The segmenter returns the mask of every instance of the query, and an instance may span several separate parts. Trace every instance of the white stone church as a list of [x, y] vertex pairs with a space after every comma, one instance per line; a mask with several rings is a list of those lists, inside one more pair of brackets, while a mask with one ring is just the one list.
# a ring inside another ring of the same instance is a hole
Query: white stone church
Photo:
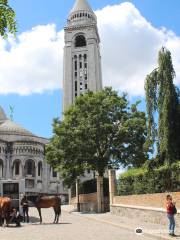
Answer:
[[[20, 194], [34, 194], [38, 193], [57, 194], [67, 194], [67, 190], [60, 179], [58, 173], [54, 172], [52, 168], [45, 162], [45, 146], [48, 142], [48, 140], [37, 136], [7, 118], [2, 108], [0, 108], [0, 195], [13, 197], [11, 198], [18, 199]], [[64, 29], [65, 33], [64, 59], [63, 82], [63, 112], [74, 102], [75, 98], [89, 90], [96, 92], [102, 89], [101, 59], [99, 46], [100, 40], [97, 27], [97, 19], [95, 14], [86, 0], [76, 0], [75, 4], [70, 13], [67, 20], [67, 24]], [[89, 173], [84, 177], [81, 180], [89, 179], [94, 177], [93, 173]]]
[[39, 193], [46, 194], [62, 194], [66, 195], [67, 191], [64, 187], [62, 182], [59, 178], [59, 173], [55, 172], [52, 167], [45, 162], [45, 146], [49, 141], [49, 140], [35, 135], [18, 124], [7, 118], [2, 108], [0, 106], [0, 196], [8, 196], [14, 199], [19, 199], [20, 194], [34, 195]]

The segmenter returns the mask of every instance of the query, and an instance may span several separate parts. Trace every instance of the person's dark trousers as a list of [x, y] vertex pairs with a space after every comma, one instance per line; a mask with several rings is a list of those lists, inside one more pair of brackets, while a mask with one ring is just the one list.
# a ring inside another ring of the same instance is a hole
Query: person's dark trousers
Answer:
[[175, 226], [175, 222], [174, 215], [170, 214], [167, 214], [167, 216], [169, 220], [169, 234], [173, 235], [174, 233]]
[[18, 216], [15, 220], [16, 226], [19, 227], [21, 226], [20, 222], [20, 218]]
[[23, 208], [23, 219], [25, 223], [25, 217], [27, 217], [27, 223], [29, 223], [29, 217], [28, 212], [28, 208]]

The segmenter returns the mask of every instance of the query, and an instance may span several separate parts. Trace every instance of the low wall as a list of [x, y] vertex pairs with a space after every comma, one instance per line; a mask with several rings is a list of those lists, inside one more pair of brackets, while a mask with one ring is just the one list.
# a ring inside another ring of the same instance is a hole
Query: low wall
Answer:
[[[97, 212], [97, 193], [91, 193], [89, 194], [81, 194], [79, 195], [80, 209], [81, 212]], [[77, 198], [75, 197], [73, 198], [71, 198], [70, 204], [74, 205], [75, 210], [77, 207]]]
[[[110, 207], [110, 209], [111, 213], [116, 215], [121, 216], [127, 217], [131, 219], [137, 219], [138, 216], [138, 221], [167, 225], [166, 206], [166, 197], [167, 193], [158, 193], [156, 194], [149, 194], [135, 195], [121, 196], [117, 196], [113, 197], [113, 203]], [[173, 201], [175, 201], [178, 210], [178, 214], [176, 216], [176, 225], [180, 227], [180, 192], [174, 192], [171, 194], [173, 197]]]
[[[135, 195], [119, 196], [115, 196], [113, 199], [113, 204], [123, 204], [141, 206], [150, 207], [161, 208], [165, 208], [166, 206], [166, 195], [169, 193], [158, 193], [156, 194], [145, 194]], [[176, 203], [177, 208], [179, 208], [180, 210], [180, 192], [174, 192], [170, 194], [173, 196], [173, 201], [177, 202]]]
[[[114, 214], [118, 216], [126, 217], [130, 219], [137, 219], [138, 217], [138, 223], [141, 222], [154, 223], [156, 224], [167, 225], [168, 223], [167, 215], [165, 209], [159, 208], [154, 208], [137, 206], [126, 205], [114, 204], [110, 206], [110, 210], [112, 214]], [[176, 226], [179, 227], [180, 227], [180, 212], [177, 212], [179, 213], [175, 215], [176, 222]]]
[[[88, 194], [80, 194], [79, 197], [79, 201], [80, 203], [89, 202], [97, 202], [97, 193], [92, 193]], [[71, 198], [71, 204], [73, 204], [77, 203], [77, 198], [75, 197], [73, 198]]]
[[[89, 194], [81, 194], [79, 195], [80, 209], [81, 212], [97, 212], [98, 208], [97, 203], [97, 193], [91, 193]], [[109, 211], [109, 197], [104, 197], [104, 208], [105, 212]], [[71, 198], [70, 203], [70, 204], [74, 206], [75, 209], [77, 209], [77, 198], [75, 198], [77, 197]]]

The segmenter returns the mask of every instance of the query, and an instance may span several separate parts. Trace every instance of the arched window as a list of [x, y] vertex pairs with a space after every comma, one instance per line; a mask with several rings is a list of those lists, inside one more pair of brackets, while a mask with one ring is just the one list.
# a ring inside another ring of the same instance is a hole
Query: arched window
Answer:
[[41, 177], [42, 175], [42, 162], [39, 162], [38, 165], [38, 176]]
[[0, 158], [0, 179], [3, 178], [3, 162]]
[[53, 178], [57, 178], [57, 172], [53, 170]]
[[19, 175], [20, 173], [20, 162], [19, 161], [15, 161], [14, 166], [14, 171], [15, 175]]
[[57, 173], [53, 167], [51, 167], [52, 175], [53, 178], [57, 178]]
[[75, 39], [75, 47], [82, 47], [86, 46], [86, 40], [84, 36], [82, 35], [78, 35]]
[[32, 175], [34, 178], [35, 174], [35, 164], [33, 160], [27, 160], [25, 164], [25, 169], [26, 175]]

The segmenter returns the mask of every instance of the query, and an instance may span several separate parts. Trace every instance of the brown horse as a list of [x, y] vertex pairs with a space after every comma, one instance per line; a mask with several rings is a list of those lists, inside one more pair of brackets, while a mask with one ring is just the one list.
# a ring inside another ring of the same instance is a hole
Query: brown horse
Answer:
[[9, 219], [11, 208], [11, 199], [7, 197], [0, 197], [0, 226], [2, 226], [4, 222], [4, 218], [6, 221], [7, 227], [8, 225]]
[[42, 208], [49, 208], [53, 207], [55, 215], [54, 222], [52, 223], [58, 223], [60, 214], [61, 214], [61, 199], [57, 196], [42, 196], [44, 197], [36, 196], [29, 196], [27, 197], [28, 201], [32, 202], [37, 209], [39, 214], [40, 219], [40, 223], [42, 223], [41, 207]]

